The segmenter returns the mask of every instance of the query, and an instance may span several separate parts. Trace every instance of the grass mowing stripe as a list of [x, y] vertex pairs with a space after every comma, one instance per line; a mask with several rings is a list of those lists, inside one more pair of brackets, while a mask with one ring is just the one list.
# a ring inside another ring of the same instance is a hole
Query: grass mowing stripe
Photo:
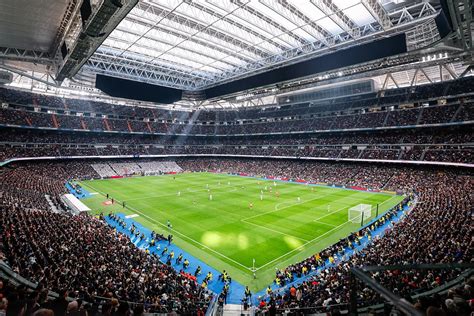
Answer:
[[[157, 198], [163, 197], [176, 196], [177, 196], [178, 191], [175, 193], [165, 194], [159, 195], [155, 195], [140, 197], [129, 199], [125, 200], [125, 202], [133, 201], [137, 200], [141, 200]], [[208, 191], [210, 189], [197, 189], [193, 190], [188, 187], [188, 188], [185, 189], [189, 192], [195, 193], [200, 192]], [[234, 186], [233, 190], [229, 190], [226, 192], [231, 192], [236, 191], [236, 188]], [[215, 190], [217, 189], [213, 189], [214, 191], [212, 192], [225, 193]]]
[[332, 211], [322, 216], [318, 217], [312, 221], [318, 222], [316, 221], [319, 221], [321, 219], [325, 218], [331, 215], [342, 211], [347, 208], [349, 207], [344, 206], [346, 207], [343, 207], [334, 211]]

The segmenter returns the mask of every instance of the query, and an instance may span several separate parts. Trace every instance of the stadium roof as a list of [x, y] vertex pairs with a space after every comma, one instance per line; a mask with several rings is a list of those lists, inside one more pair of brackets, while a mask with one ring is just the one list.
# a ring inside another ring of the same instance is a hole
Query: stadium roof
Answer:
[[189, 0], [141, 0], [102, 44], [84, 66], [85, 71], [133, 79], [185, 90], [199, 90], [267, 70], [276, 66], [281, 66], [317, 56], [345, 46], [353, 45], [367, 40], [375, 35], [387, 34], [432, 18], [436, 13], [437, 1], [395, 0], [391, 1], [363, 0], [220, 0], [193, 1]]
[[69, 2], [68, 0], [53, 1], [45, 0], [34, 1], [26, 0], [2, 0], [0, 3], [0, 47], [8, 47], [20, 49], [25, 49], [42, 52], [47, 52], [53, 44], [56, 35], [63, 15]]
[[[146, 0], [140, 0], [125, 17], [115, 18], [113, 31], [105, 38], [97, 40], [97, 49], [84, 63], [79, 73], [63, 82], [62, 86], [85, 94], [100, 95], [99, 91], [94, 89], [95, 75], [99, 74], [128, 79], [194, 92], [289, 65], [400, 33], [405, 33], [408, 51], [417, 58], [401, 57], [386, 66], [386, 70], [368, 65], [359, 65], [342, 72], [336, 68], [333, 74], [319, 73], [306, 80], [325, 79], [312, 84], [318, 85], [331, 80], [331, 75], [344, 74], [340, 79], [361, 75], [370, 76], [389, 87], [396, 85], [402, 86], [439, 80], [447, 76], [453, 78], [464, 72], [468, 64], [455, 56], [456, 50], [451, 50], [449, 58], [421, 63], [421, 56], [443, 52], [447, 50], [426, 52], [419, 49], [439, 42], [440, 37], [434, 20], [440, 9], [440, 0]], [[81, 25], [81, 0], [5, 0], [0, 2], [0, 67], [15, 73], [14, 84], [21, 88], [28, 79], [31, 85], [55, 93], [59, 84], [54, 78], [61, 64], [61, 43], [76, 41]], [[93, 9], [105, 2], [110, 0], [89, 0]], [[262, 87], [274, 95], [279, 92], [274, 87]], [[218, 104], [213, 99], [200, 104]], [[119, 0], [130, 4], [135, 0]], [[254, 94], [245, 90], [242, 95]], [[421, 67], [425, 67], [425, 71], [415, 71]], [[298, 81], [290, 90], [298, 88]], [[387, 81], [386, 73], [392, 74]]]

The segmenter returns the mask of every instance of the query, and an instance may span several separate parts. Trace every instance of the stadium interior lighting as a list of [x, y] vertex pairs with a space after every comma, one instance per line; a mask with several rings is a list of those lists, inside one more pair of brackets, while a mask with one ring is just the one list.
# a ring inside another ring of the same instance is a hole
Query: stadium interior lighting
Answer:
[[393, 315], [470, 315], [473, 295], [472, 230], [474, 171], [474, 72], [471, 3], [465, 0], [1, 0], [0, 9], [0, 315], [109, 315], [196, 315], [223, 316], [268, 314]]

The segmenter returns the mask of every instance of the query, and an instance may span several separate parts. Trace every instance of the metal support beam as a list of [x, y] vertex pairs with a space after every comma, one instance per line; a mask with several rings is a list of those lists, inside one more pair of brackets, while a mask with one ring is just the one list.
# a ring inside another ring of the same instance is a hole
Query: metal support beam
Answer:
[[376, 0], [362, 0], [361, 2], [364, 6], [370, 13], [377, 22], [382, 26], [383, 30], [386, 30], [392, 26], [392, 23], [389, 16], [381, 4]]
[[[312, 19], [290, 2], [285, 0], [266, 0], [259, 3], [274, 11], [282, 10], [289, 13], [286, 19], [297, 27], [292, 30], [286, 29], [278, 23], [254, 9], [248, 0], [232, 0], [228, 8], [213, 2], [197, 3], [186, 0], [171, 5], [165, 2], [149, 2], [140, 1], [124, 21], [124, 26], [117, 27], [117, 34], [112, 34], [108, 40], [102, 45], [97, 54], [102, 54], [105, 49], [113, 49], [122, 53], [111, 55], [112, 61], [106, 62], [102, 56], [97, 56], [101, 63], [117, 63], [118, 67], [106, 67], [108, 74], [120, 77], [121, 75], [134, 76], [134, 80], [140, 80], [138, 73], [142, 72], [147, 73], [144, 81], [153, 83], [151, 78], [159, 78], [158, 84], [188, 90], [200, 90], [299, 62], [329, 53], [333, 50], [345, 48], [369, 42], [380, 36], [388, 36], [401, 32], [406, 32], [423, 23], [432, 21], [436, 14], [428, 4], [425, 8], [418, 4], [408, 6], [403, 8], [412, 19], [399, 19], [400, 12], [386, 12], [377, 0], [361, 0], [363, 4], [379, 23], [357, 27], [329, 0], [311, 0], [315, 10], [319, 7], [325, 14], [324, 18], [331, 18], [344, 32], [337, 35], [330, 34], [319, 26], [319, 20]], [[428, 27], [412, 33], [423, 36], [425, 43], [432, 43], [434, 39], [432, 35], [432, 23]], [[93, 71], [97, 66], [95, 59], [95, 64], [87, 63], [86, 71]], [[148, 53], [142, 54], [140, 62], [136, 63], [141, 46]], [[155, 43], [159, 47], [170, 46], [164, 49], [156, 49], [157, 54], [151, 54]], [[197, 16], [200, 11], [207, 18], [193, 19], [190, 14]], [[188, 56], [182, 56], [181, 49], [192, 51]], [[163, 38], [151, 33], [155, 30], [164, 33]], [[125, 30], [125, 25], [135, 25], [136, 29]], [[178, 73], [186, 77], [184, 80], [177, 79]], [[120, 72], [112, 73], [120, 69], [127, 69], [126, 73]], [[102, 74], [105, 68], [101, 66], [97, 70]], [[249, 23], [262, 29], [250, 28]], [[136, 50], [128, 49], [133, 45], [137, 45]], [[190, 57], [191, 54], [204, 57], [200, 58]], [[132, 57], [132, 63], [126, 62], [128, 57]], [[305, 33], [309, 36], [305, 39], [301, 38]], [[157, 71], [156, 75], [151, 75], [150, 71]], [[271, 8], [272, 3], [280, 9]], [[195, 65], [185, 65], [195, 61]], [[174, 57], [181, 60], [169, 60]], [[366, 69], [374, 69], [370, 65]], [[217, 10], [211, 10], [214, 5]], [[208, 17], [210, 22], [204, 22]], [[137, 68], [132, 71], [132, 66]]]
[[260, 12], [254, 9], [249, 5], [245, 5], [249, 2], [246, 3], [242, 0], [231, 0], [231, 2], [235, 4], [240, 6], [244, 11], [250, 13], [250, 14], [258, 19], [260, 19], [266, 23], [270, 25], [276, 29], [282, 32], [282, 34], [287, 34], [294, 40], [301, 44], [303, 44], [307, 42], [305, 41], [295, 34], [289, 30], [285, 28]]
[[123, 0], [119, 2], [112, 0], [104, 0], [94, 10], [88, 19], [84, 23], [83, 28], [80, 33], [76, 38], [69, 51], [59, 67], [56, 77], [58, 81], [62, 81], [66, 78], [71, 78], [78, 72], [83, 65], [99, 47], [102, 43], [121, 21], [133, 8], [137, 4], [138, 0]]
[[[158, 3], [139, 2], [137, 6], [140, 9], [150, 13], [155, 16], [160, 17], [165, 17], [165, 21], [171, 21], [177, 28], [180, 25], [184, 26], [188, 35], [185, 40], [198, 33], [203, 33], [211, 37], [218, 38], [235, 46], [250, 52], [254, 55], [263, 57], [268, 56], [268, 52], [262, 50], [241, 40], [234, 36], [230, 36], [230, 35], [204, 24], [197, 22], [189, 17], [176, 13]], [[235, 28], [238, 29], [237, 25]]]
[[338, 8], [332, 1], [328, 0], [310, 0], [312, 4], [319, 8], [325, 14], [335, 23], [342, 29], [346, 32], [353, 38], [357, 38], [361, 36], [360, 30], [357, 25]]
[[48, 52], [41, 52], [32, 50], [28, 50], [12, 48], [0, 47], [0, 59], [5, 59], [12, 60], [29, 62], [41, 64], [52, 65], [53, 63]]
[[288, 19], [293, 18], [291, 22], [297, 25], [301, 24], [296, 19], [303, 21], [306, 27], [300, 28], [314, 37], [325, 45], [330, 47], [330, 43], [327, 38], [332, 36], [330, 34], [311, 19], [291, 5], [287, 0], [277, 0], [276, 2], [291, 13]]
[[75, 19], [79, 19], [78, 13], [80, 8], [82, 1], [78, 0], [70, 0], [57, 31], [57, 32], [50, 50], [51, 55], [54, 56], [59, 53], [59, 48], [69, 30]]
[[392, 81], [397, 88], [399, 88], [399, 86], [396, 80], [393, 78], [392, 73], [387, 73], [387, 75], [385, 77], [384, 84], [383, 82], [382, 90], [387, 90], [388, 88], [388, 84], [390, 80]]
[[[234, 57], [243, 61], [247, 63], [252, 61], [252, 58], [245, 54], [239, 53], [232, 49], [223, 46], [218, 43], [214, 43], [210, 41], [206, 41], [196, 37], [194, 37], [189, 40], [192, 45], [196, 45], [200, 47], [203, 52], [207, 53], [208, 56], [214, 54], [219, 53]], [[174, 37], [182, 39], [188, 38], [184, 30], [180, 30], [175, 28], [170, 28], [166, 26], [158, 24], [159, 25], [154, 26], [154, 29], [162, 33], [168, 34], [170, 37]], [[136, 25], [137, 26], [146, 27], [150, 27], [154, 25], [151, 25], [149, 20], [145, 20], [141, 17], [136, 15], [134, 10], [127, 16], [127, 20]], [[136, 10], [139, 12], [144, 12], [140, 11]]]
[[466, 74], [474, 69], [474, 64], [473, 66], [472, 64], [468, 66], [459, 76], [459, 78], [463, 78]]
[[199, 10], [211, 15], [215, 16], [221, 20], [234, 26], [239, 29], [239, 32], [242, 31], [247, 33], [254, 37], [259, 39], [263, 42], [267, 42], [281, 50], [287, 49], [286, 47], [264, 36], [250, 28], [236, 21], [235, 21], [228, 17], [218, 13], [202, 5], [197, 2], [193, 2], [188, 0], [185, 0], [187, 4]]
[[[135, 49], [140, 49], [143, 51], [142, 56], [148, 58], [148, 60], [155, 58], [151, 55], [164, 50], [171, 45], [166, 42], [164, 38], [156, 39], [145, 35], [140, 42], [133, 45]], [[193, 50], [192, 48], [187, 48], [179, 51], [174, 50], [169, 52], [168, 54], [176, 59], [173, 63], [184, 68], [190, 68], [190, 67], [180, 62], [180, 60], [186, 60], [193, 63], [199, 63], [199, 59], [210, 59], [201, 52]], [[106, 45], [112, 49], [116, 49], [124, 44], [126, 45], [130, 39], [136, 38], [138, 34], [132, 29], [124, 29], [120, 28], [115, 30], [113, 34], [108, 37]], [[215, 71], [223, 71], [223, 69], [217, 66], [209, 66], [209, 68], [214, 68]], [[235, 64], [227, 62], [226, 64], [232, 67], [238, 66]], [[196, 58], [196, 54], [198, 56], [197, 61], [194, 61], [192, 57]], [[204, 63], [200, 63], [202, 66], [207, 65]], [[164, 59], [160, 58], [156, 58], [163, 61]], [[128, 53], [124, 55], [128, 55]]]
[[420, 71], [426, 78], [430, 83], [433, 83], [433, 80], [428, 76], [423, 68], [420, 68]]
[[453, 79], [457, 79], [458, 77], [458, 76], [451, 68], [450, 70], [449, 64], [445, 64], [442, 66], [446, 69]]
[[468, 49], [472, 51], [474, 49], [473, 38], [473, 22], [474, 24], [473, 17], [473, 13], [474, 5], [472, 0], [463, 0], [464, 6], [464, 12], [463, 12], [465, 20], [466, 28], [466, 36], [468, 47]]
[[395, 84], [396, 88], [399, 88], [399, 84], [397, 82], [393, 77], [391, 73], [389, 73], [388, 76], [393, 82]]
[[33, 75], [35, 74], [29, 74], [25, 72], [22, 70], [0, 64], [0, 69], [3, 69], [16, 74], [30, 79], [34, 81], [40, 82], [48, 86], [53, 86], [58, 87], [59, 85], [56, 81], [52, 79], [52, 77], [47, 74], [42, 74], [42, 77], [51, 78], [53, 82], [47, 81], [49, 80], [44, 80]]
[[138, 69], [132, 62], [128, 62], [128, 67], [125, 63], [119, 64], [116, 62], [112, 63], [108, 63], [104, 61], [98, 61], [93, 59], [89, 59], [83, 68], [84, 71], [89, 72], [98, 73], [106, 75], [135, 80], [152, 84], [160, 84], [179, 89], [183, 89], [186, 87], [193, 86], [194, 80], [191, 80], [182, 76], [176, 72], [167, 72], [152, 67], [148, 70], [147, 68]]

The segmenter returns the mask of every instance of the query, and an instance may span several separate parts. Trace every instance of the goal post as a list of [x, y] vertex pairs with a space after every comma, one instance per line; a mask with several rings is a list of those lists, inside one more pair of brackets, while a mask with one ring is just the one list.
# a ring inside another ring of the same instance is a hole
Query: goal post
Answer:
[[363, 222], [367, 221], [372, 215], [372, 205], [368, 204], [359, 204], [348, 209], [348, 221], [352, 222], [353, 223], [361, 223], [363, 226]]

